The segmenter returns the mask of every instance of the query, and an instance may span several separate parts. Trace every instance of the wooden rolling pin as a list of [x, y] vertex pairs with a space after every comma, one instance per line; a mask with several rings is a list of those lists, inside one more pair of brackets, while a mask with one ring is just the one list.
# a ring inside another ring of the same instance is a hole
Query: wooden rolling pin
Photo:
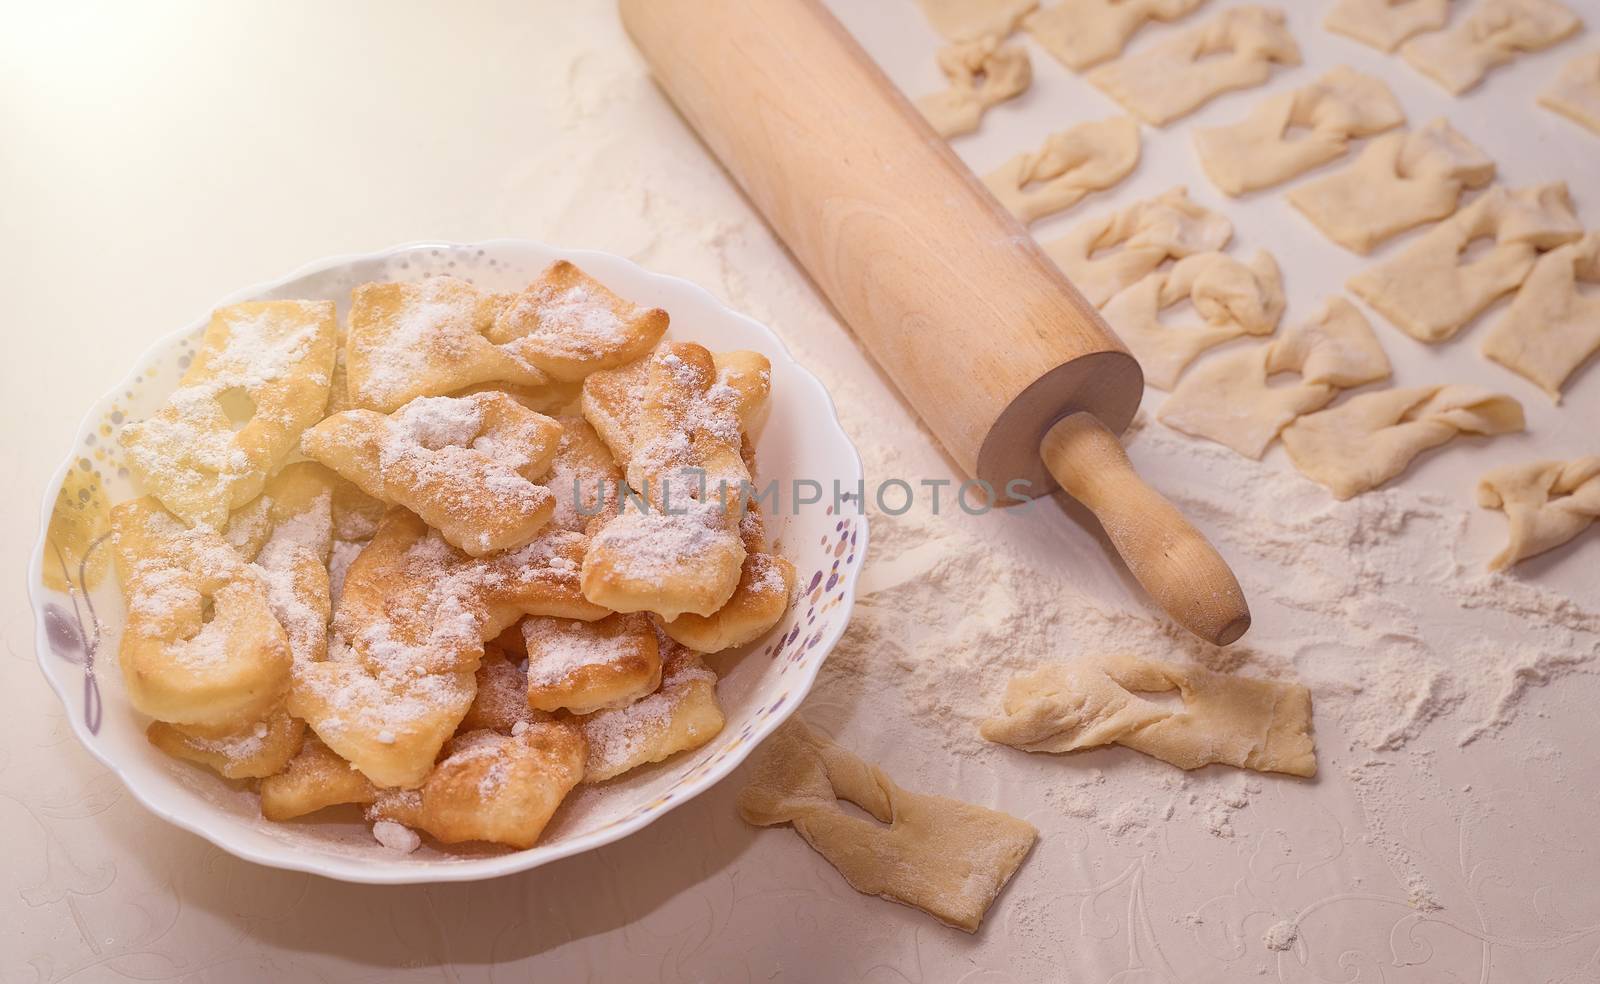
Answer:
[[1139, 479], [1116, 437], [1129, 423], [1143, 394], [1142, 371], [1112, 331], [839, 24], [816, 0], [620, 0], [623, 23], [671, 99], [723, 163], [877, 361], [963, 469], [998, 491], [1021, 478], [1032, 497], [1060, 487], [1093, 511], [1135, 577], [1174, 619], [1204, 640], [1227, 645], [1247, 631], [1251, 617], [1236, 578], [1215, 549], [1173, 506]]

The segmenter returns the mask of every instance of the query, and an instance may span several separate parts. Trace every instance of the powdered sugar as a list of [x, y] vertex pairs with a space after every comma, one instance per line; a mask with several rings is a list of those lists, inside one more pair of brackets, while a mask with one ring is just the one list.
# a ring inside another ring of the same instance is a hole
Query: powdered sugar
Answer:
[[380, 820], [373, 823], [372, 832], [374, 839], [385, 848], [404, 854], [412, 853], [421, 845], [420, 836], [414, 831], [396, 822], [388, 820]]

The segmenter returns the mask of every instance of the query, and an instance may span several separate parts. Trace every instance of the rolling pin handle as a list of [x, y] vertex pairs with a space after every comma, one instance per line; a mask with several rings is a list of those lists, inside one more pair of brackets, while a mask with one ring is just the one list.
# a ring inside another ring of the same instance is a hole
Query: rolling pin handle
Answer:
[[1171, 617], [1197, 636], [1216, 645], [1226, 645], [1240, 639], [1252, 622], [1243, 593], [1233, 572], [1209, 541], [1167, 500], [1139, 477], [1116, 435], [1091, 414], [1079, 411], [1061, 419], [1048, 430], [1039, 447], [1043, 460], [1064, 491], [1087, 507], [1098, 519], [1132, 574]]

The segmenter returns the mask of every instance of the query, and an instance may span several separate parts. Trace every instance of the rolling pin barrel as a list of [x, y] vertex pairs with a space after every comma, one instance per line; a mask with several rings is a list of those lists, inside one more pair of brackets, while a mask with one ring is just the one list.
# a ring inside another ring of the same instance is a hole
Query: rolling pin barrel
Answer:
[[[1143, 394], [1142, 371], [1112, 331], [1042, 252], [1022, 225], [996, 202], [831, 14], [813, 0], [620, 0], [623, 23], [678, 109], [718, 157], [959, 466], [1003, 497], [1008, 487], [1032, 498], [1054, 490], [1078, 441], [1057, 441], [1053, 458], [1040, 446], [1064, 418], [1093, 419], [1112, 439], [1129, 424]], [[1174, 617], [1203, 637], [1219, 642], [1249, 621], [1236, 581], [1213, 549], [1209, 566], [1189, 556], [1182, 574], [1167, 569], [1176, 543], [1204, 539], [1121, 462], [1100, 454], [1093, 459], [1117, 474], [1088, 505], [1102, 520], [1130, 567]], [[1207, 607], [1184, 598], [1199, 584], [1208, 598], [1233, 597], [1237, 603], [1214, 617], [1196, 620], [1183, 614]], [[1133, 508], [1151, 508], [1165, 504], [1143, 523], [1123, 523]]]

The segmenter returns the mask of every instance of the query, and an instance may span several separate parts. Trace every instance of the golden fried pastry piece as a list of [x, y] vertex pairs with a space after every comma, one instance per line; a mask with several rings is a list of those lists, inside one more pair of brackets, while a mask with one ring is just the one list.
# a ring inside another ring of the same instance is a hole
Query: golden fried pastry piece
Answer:
[[587, 783], [606, 781], [639, 766], [661, 761], [678, 752], [702, 747], [719, 733], [726, 722], [716, 694], [717, 679], [698, 654], [662, 638], [662, 682], [656, 692], [626, 707], [604, 710], [579, 718], [590, 751], [583, 781]]
[[555, 497], [556, 503], [551, 526], [581, 533], [597, 527], [616, 513], [619, 484], [622, 480], [622, 473], [605, 442], [584, 417], [576, 415], [558, 417], [562, 432], [556, 456], [544, 481]]
[[788, 607], [796, 579], [795, 567], [788, 560], [768, 551], [764, 525], [759, 514], [751, 509], [740, 518], [740, 532], [746, 551], [737, 587], [727, 603], [710, 616], [685, 613], [670, 621], [660, 623], [661, 629], [675, 641], [697, 652], [712, 653], [744, 645], [760, 637], [781, 619]]
[[635, 430], [643, 403], [652, 360], [646, 358], [616, 369], [595, 372], [583, 381], [579, 403], [582, 414], [609, 449], [616, 464], [625, 468], [632, 454]]
[[[715, 356], [703, 347], [692, 343], [670, 343], [662, 346], [651, 359], [625, 471], [629, 486], [658, 507], [670, 498], [676, 504], [677, 489], [703, 500], [717, 499], [723, 483], [727, 483], [730, 499], [750, 477], [739, 451], [746, 423], [764, 403], [770, 390], [770, 362], [758, 353], [742, 351]], [[701, 493], [698, 475], [691, 480], [688, 473], [703, 473], [706, 492]]]
[[125, 426], [119, 436], [132, 472], [140, 483], [186, 523], [221, 528], [232, 511], [259, 495], [269, 474], [293, 451], [303, 430], [324, 416], [335, 358], [335, 310], [331, 301], [264, 301], [232, 305], [215, 311], [188, 369], [164, 406], [152, 416]]
[[657, 345], [668, 325], [668, 315], [663, 309], [644, 309], [622, 298], [569, 262], [561, 259], [546, 269], [538, 281], [522, 292], [504, 300], [488, 333], [488, 339], [514, 352], [558, 381], [577, 381], [594, 371], [612, 369], [640, 358]]
[[518, 723], [547, 719], [547, 715], [530, 709], [527, 697], [528, 689], [527, 676], [519, 665], [511, 660], [507, 654], [491, 643], [487, 645], [476, 674], [476, 693], [473, 701], [458, 727], [458, 734], [486, 729], [508, 734]]
[[577, 587], [584, 537], [567, 531], [551, 531], [523, 547], [476, 559], [454, 548], [412, 512], [396, 508], [387, 515], [377, 534], [349, 566], [334, 619], [335, 637], [325, 661], [298, 668], [289, 706], [333, 749], [381, 786], [413, 787], [424, 779], [438, 752], [472, 706], [485, 640], [494, 638], [525, 614], [597, 619], [608, 612], [584, 600]]
[[261, 810], [266, 820], [283, 821], [316, 812], [327, 807], [346, 804], [369, 804], [376, 798], [379, 791], [367, 778], [311, 734], [307, 734], [298, 751], [281, 772], [263, 779], [260, 784]]
[[686, 613], [709, 616], [724, 607], [739, 585], [746, 550], [734, 525], [718, 503], [686, 499], [669, 512], [626, 505], [590, 539], [582, 561], [582, 589], [585, 597], [595, 603], [620, 612], [653, 612], [670, 621]]
[[471, 284], [452, 277], [436, 277], [413, 283], [369, 283], [358, 286], [352, 293], [346, 354], [346, 368], [350, 402], [357, 407], [388, 413], [421, 396], [444, 396], [481, 383], [504, 383], [539, 388], [551, 382], [548, 376], [508, 346], [490, 341], [489, 334], [502, 300], [481, 292]]
[[388, 417], [370, 410], [352, 410], [326, 419], [305, 433], [301, 446], [309, 456], [329, 466], [374, 497], [409, 508], [442, 533], [450, 543], [476, 556], [525, 544], [547, 523], [556, 506], [553, 494], [533, 481], [548, 471], [557, 449], [562, 427], [553, 419], [533, 412], [501, 393], [486, 392], [464, 397], [428, 397], [415, 399]]
[[300, 748], [306, 732], [304, 723], [288, 714], [281, 703], [263, 718], [240, 727], [204, 727], [170, 724], [156, 720], [146, 729], [147, 739], [155, 746], [171, 756], [200, 764], [229, 779], [263, 778], [281, 773]]
[[452, 740], [444, 756], [418, 790], [383, 791], [368, 811], [369, 820], [395, 822], [424, 831], [443, 843], [486, 841], [524, 849], [535, 845], [559, 804], [584, 775], [585, 743], [581, 730], [570, 721], [544, 721], [519, 726], [512, 735], [485, 730], [466, 733]]
[[205, 527], [186, 528], [151, 496], [119, 504], [111, 513], [117, 570], [127, 609], [119, 656], [129, 698], [137, 710], [170, 723], [215, 727], [238, 727], [262, 717], [280, 700], [289, 682], [290, 650], [286, 636], [269, 603], [267, 586], [259, 569], [247, 564], [219, 534]]
[[661, 680], [661, 662], [656, 632], [647, 616], [636, 614], [616, 614], [591, 622], [552, 618], [528, 618], [521, 627], [528, 655], [526, 705], [541, 711], [567, 710], [578, 715], [609, 708], [622, 707], [657, 690]]

